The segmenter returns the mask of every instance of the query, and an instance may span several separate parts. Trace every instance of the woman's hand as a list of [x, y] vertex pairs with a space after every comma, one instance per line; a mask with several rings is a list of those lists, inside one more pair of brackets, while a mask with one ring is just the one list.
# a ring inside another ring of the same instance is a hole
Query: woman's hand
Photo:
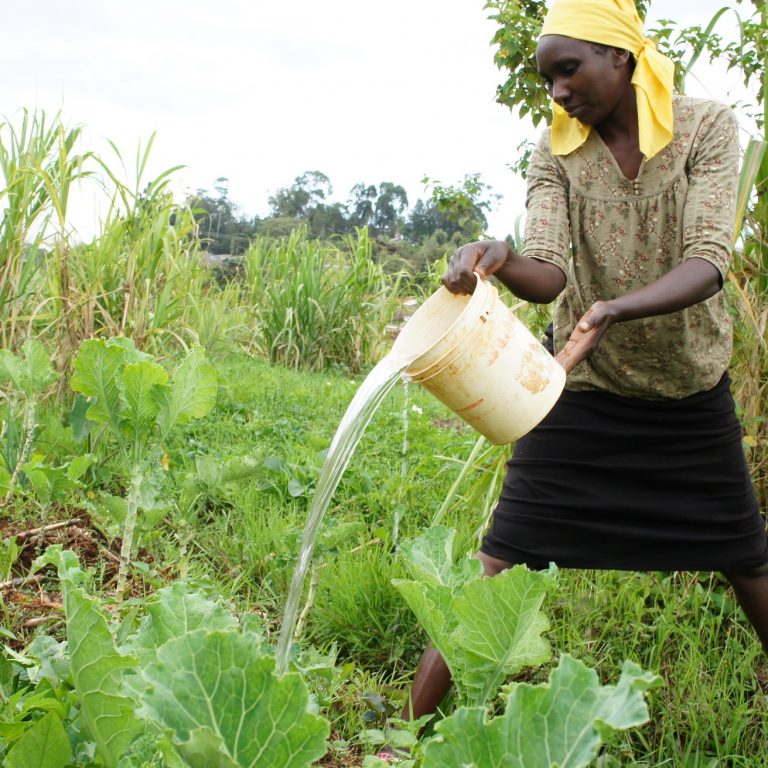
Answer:
[[580, 320], [565, 346], [556, 356], [556, 359], [568, 373], [579, 363], [594, 353], [606, 331], [618, 319], [610, 302], [599, 301], [593, 304]]
[[597, 349], [601, 339], [610, 326], [615, 323], [672, 313], [687, 308], [716, 294], [721, 289], [721, 278], [717, 267], [704, 258], [691, 257], [652, 283], [611, 300], [595, 302], [581, 319], [565, 346], [556, 358], [568, 372]]
[[476, 281], [475, 272], [479, 273], [482, 279], [502, 268], [513, 253], [511, 246], [503, 241], [488, 240], [470, 243], [458, 248], [452, 255], [445, 273], [442, 278], [443, 283], [452, 293], [469, 294], [474, 292]]

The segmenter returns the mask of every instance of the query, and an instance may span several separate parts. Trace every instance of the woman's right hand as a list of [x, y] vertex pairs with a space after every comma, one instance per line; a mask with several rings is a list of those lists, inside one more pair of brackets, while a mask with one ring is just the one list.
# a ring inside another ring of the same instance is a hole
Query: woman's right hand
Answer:
[[461, 294], [470, 294], [474, 292], [477, 280], [474, 273], [479, 273], [482, 278], [499, 270], [514, 251], [506, 241], [489, 240], [470, 243], [462, 246], [453, 252], [446, 270], [442, 278], [442, 282], [451, 292]]

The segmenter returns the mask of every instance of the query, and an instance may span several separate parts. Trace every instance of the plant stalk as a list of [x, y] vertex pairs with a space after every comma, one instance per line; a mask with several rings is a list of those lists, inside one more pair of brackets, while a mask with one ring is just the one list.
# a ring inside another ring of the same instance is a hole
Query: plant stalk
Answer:
[[9, 483], [8, 491], [3, 501], [3, 506], [7, 505], [10, 501], [13, 495], [13, 489], [15, 485], [22, 466], [27, 460], [32, 448], [34, 433], [37, 427], [36, 418], [36, 411], [37, 399], [31, 396], [26, 402], [24, 408], [24, 422], [25, 440], [23, 448], [19, 455], [11, 477]]
[[311, 568], [308, 592], [305, 604], [298, 618], [293, 638], [294, 642], [298, 642], [302, 636], [309, 613], [314, 602], [318, 580], [318, 566], [316, 562], [313, 562]]
[[130, 566], [132, 554], [132, 544], [137, 520], [141, 485], [143, 476], [143, 466], [137, 465], [132, 470], [127, 501], [127, 508], [124, 526], [116, 591], [116, 597], [121, 598], [124, 593], [126, 585], [127, 573]]
[[467, 474], [472, 468], [476, 459], [485, 443], [485, 439], [481, 434], [478, 438], [469, 456], [462, 467], [461, 471], [449, 490], [439, 509], [433, 518], [431, 524], [433, 526], [439, 524], [453, 501], [459, 488]]

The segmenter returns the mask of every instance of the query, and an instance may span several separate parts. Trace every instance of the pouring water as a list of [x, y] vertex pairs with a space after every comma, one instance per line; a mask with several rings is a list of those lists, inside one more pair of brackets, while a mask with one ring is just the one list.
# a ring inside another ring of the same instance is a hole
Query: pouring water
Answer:
[[279, 674], [286, 673], [305, 581], [324, 514], [354, 451], [377, 408], [403, 374], [422, 385], [494, 444], [511, 443], [531, 429], [547, 414], [558, 398], [565, 382], [566, 373], [500, 299], [494, 285], [479, 278], [473, 296], [455, 295], [443, 287], [432, 295], [411, 318], [394, 343], [392, 351], [371, 372], [360, 386], [343, 417], [326, 456], [311, 505], [287, 601], [276, 653], [276, 669]]
[[356, 392], [337, 429], [325, 459], [311, 504], [301, 543], [298, 559], [291, 583], [276, 651], [276, 672], [283, 675], [288, 669], [289, 658], [306, 576], [312, 560], [315, 545], [326, 510], [355, 449], [378, 407], [400, 378], [411, 361], [404, 361], [390, 353], [373, 368]]

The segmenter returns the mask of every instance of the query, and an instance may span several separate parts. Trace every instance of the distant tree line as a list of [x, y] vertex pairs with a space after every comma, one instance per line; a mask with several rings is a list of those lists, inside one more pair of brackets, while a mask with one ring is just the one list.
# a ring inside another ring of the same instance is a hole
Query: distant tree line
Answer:
[[486, 214], [496, 197], [477, 174], [467, 175], [459, 185], [451, 186], [425, 177], [423, 181], [431, 197], [419, 200], [410, 208], [406, 190], [400, 185], [386, 180], [376, 184], [357, 183], [352, 188], [345, 202], [330, 202], [333, 191], [329, 177], [319, 171], [306, 171], [289, 186], [278, 189], [268, 200], [271, 212], [265, 216], [245, 216], [230, 198], [227, 178], [216, 179], [212, 191], [199, 189], [184, 202], [192, 209], [198, 228], [198, 233], [211, 254], [241, 254], [256, 236], [282, 238], [298, 227], [304, 227], [311, 238], [326, 239], [353, 234], [357, 228], [367, 227], [376, 245], [376, 258], [399, 256], [418, 268], [443, 255], [452, 245], [478, 238], [487, 228]]

